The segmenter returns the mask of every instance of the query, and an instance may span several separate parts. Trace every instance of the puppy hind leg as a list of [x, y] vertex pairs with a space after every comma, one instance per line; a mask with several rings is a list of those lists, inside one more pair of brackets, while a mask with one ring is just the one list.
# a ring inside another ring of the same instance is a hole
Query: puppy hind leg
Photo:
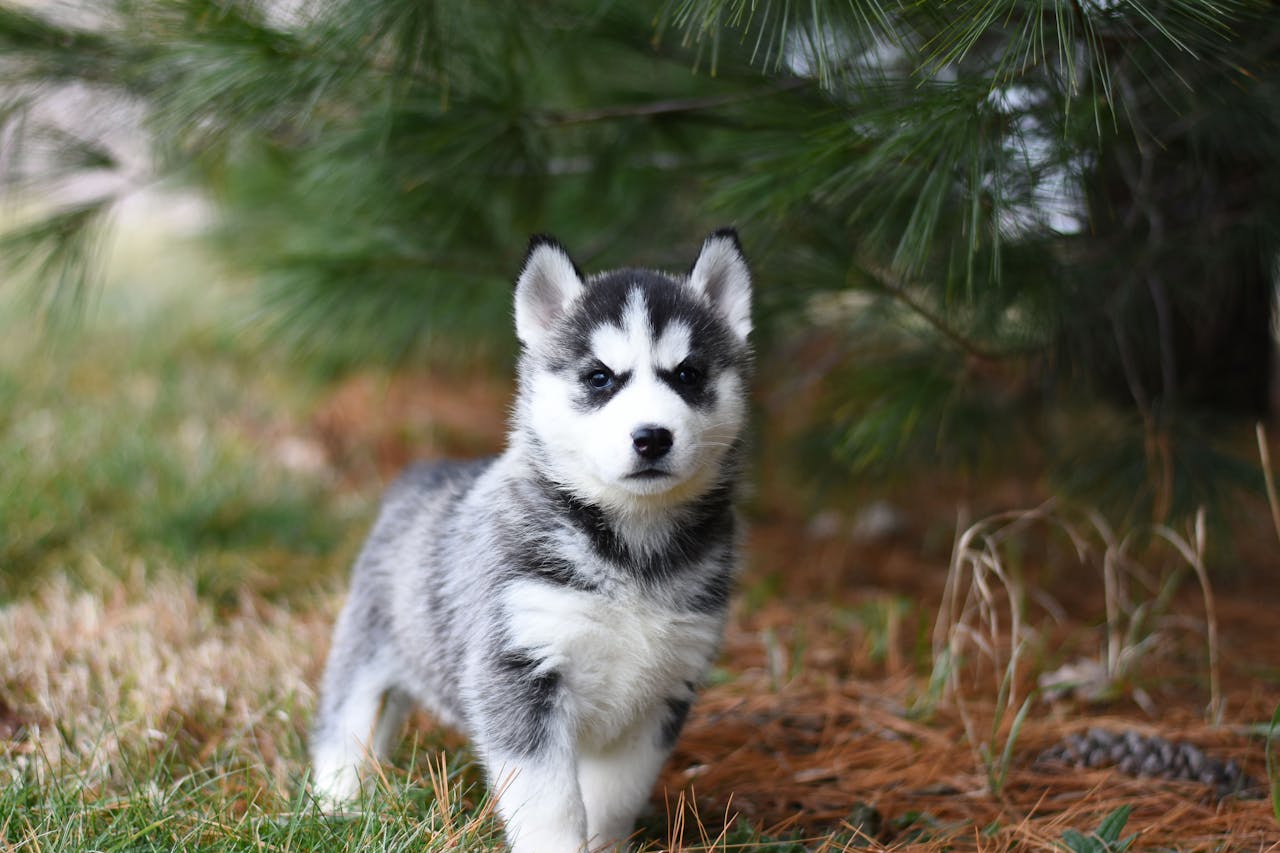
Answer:
[[325, 672], [311, 743], [313, 789], [323, 805], [331, 807], [353, 799], [359, 794], [361, 771], [369, 757], [383, 695], [391, 685], [391, 670], [385, 657], [384, 628], [376, 606], [354, 589], [339, 619]]
[[362, 769], [368, 762], [374, 726], [377, 721], [384, 685], [365, 672], [344, 685], [345, 689], [339, 695], [327, 690], [318, 716], [312, 742], [313, 787], [319, 800], [326, 806], [335, 806], [356, 798], [360, 790]]
[[406, 724], [415, 704], [413, 698], [406, 692], [397, 688], [390, 688], [384, 695], [381, 709], [373, 735], [371, 744], [374, 757], [378, 759], [386, 759], [391, 757], [400, 741]]

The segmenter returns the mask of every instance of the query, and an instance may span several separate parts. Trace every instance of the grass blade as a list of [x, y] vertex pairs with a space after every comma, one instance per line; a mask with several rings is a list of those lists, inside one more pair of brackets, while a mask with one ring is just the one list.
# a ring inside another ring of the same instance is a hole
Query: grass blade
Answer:
[[1272, 716], [1268, 727], [1265, 748], [1266, 769], [1273, 815], [1276, 823], [1280, 825], [1280, 759], [1276, 758], [1275, 739], [1277, 726], [1280, 725], [1280, 704], [1278, 704]]

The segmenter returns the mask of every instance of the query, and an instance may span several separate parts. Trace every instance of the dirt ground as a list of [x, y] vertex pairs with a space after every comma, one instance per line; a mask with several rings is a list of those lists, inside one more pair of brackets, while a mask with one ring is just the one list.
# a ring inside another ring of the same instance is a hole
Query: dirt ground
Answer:
[[[663, 778], [657, 811], [687, 809], [684, 834], [715, 836], [733, 814], [762, 827], [811, 839], [843, 829], [849, 842], [893, 849], [1053, 849], [1068, 828], [1087, 833], [1119, 805], [1133, 807], [1124, 835], [1138, 833], [1137, 849], [1280, 850], [1280, 834], [1266, 782], [1266, 725], [1280, 701], [1280, 651], [1275, 624], [1280, 608], [1280, 556], [1263, 508], [1249, 508], [1234, 571], [1213, 571], [1222, 721], [1207, 720], [1210, 685], [1205, 603], [1193, 575], [1183, 581], [1133, 667], [1102, 697], [1034, 697], [1009, 749], [1003, 783], [993, 792], [986, 762], [965, 736], [966, 729], [991, 734], [1000, 679], [975, 673], [950, 693], [930, 693], [931, 637], [946, 583], [958, 510], [956, 493], [929, 485], [870, 534], [859, 528], [858, 507], [818, 512], [787, 494], [804, 486], [782, 481], [758, 472], [745, 573], [727, 635], [721, 669], [696, 704]], [[509, 388], [484, 377], [364, 376], [349, 379], [318, 411], [312, 428], [335, 468], [353, 482], [390, 475], [410, 457], [485, 453], [501, 447]], [[1029, 595], [1052, 604], [1028, 609], [1038, 643], [1012, 686], [1016, 705], [1031, 693], [1039, 675], [1070, 662], [1101, 657], [1108, 608], [1097, 570], [1085, 563], [1058, 560], [1032, 542], [1021, 569]], [[1036, 759], [1067, 736], [1092, 730], [1131, 731], [1195, 745], [1214, 760], [1235, 762], [1254, 786], [1225, 798], [1203, 784], [1129, 775], [1112, 766], [1089, 770]], [[986, 510], [1029, 508], [1044, 498], [1034, 483], [1003, 483], [986, 490]], [[999, 757], [1013, 727], [1010, 711], [992, 741]]]

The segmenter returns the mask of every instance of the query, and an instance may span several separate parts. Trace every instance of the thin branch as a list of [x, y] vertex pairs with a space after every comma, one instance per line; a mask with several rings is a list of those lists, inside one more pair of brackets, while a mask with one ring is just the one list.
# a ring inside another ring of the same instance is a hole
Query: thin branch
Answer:
[[551, 112], [543, 114], [543, 119], [546, 123], [559, 126], [605, 121], [616, 119], [642, 117], [709, 110], [803, 88], [813, 85], [814, 81], [808, 78], [790, 78], [757, 90], [723, 95], [678, 99], [671, 99], [639, 104], [628, 104], [569, 112]]
[[1277, 497], [1277, 492], [1271, 463], [1266, 431], [1263, 424], [1260, 420], [1256, 425], [1256, 432], [1261, 464], [1263, 472], [1267, 496], [1274, 527], [1278, 538], [1280, 538], [1280, 501]]
[[1149, 422], [1152, 416], [1150, 401], [1146, 393], [1135, 358], [1129, 345], [1128, 339], [1119, 316], [1119, 308], [1113, 305], [1108, 314], [1121, 365], [1130, 393], [1144, 420]]
[[986, 361], [1000, 361], [1023, 353], [1017, 350], [999, 351], [986, 348], [968, 338], [948, 324], [946, 320], [926, 306], [895, 281], [896, 277], [886, 269], [874, 264], [861, 264], [861, 268], [871, 273], [878, 290], [899, 302], [916, 314], [954, 346], [969, 356]]
[[1173, 410], [1176, 404], [1178, 390], [1176, 348], [1173, 338], [1174, 336], [1171, 300], [1162, 276], [1152, 270], [1148, 270], [1145, 277], [1151, 297], [1155, 307], [1159, 342], [1162, 381], [1164, 393], [1161, 410], [1162, 423], [1173, 417]]

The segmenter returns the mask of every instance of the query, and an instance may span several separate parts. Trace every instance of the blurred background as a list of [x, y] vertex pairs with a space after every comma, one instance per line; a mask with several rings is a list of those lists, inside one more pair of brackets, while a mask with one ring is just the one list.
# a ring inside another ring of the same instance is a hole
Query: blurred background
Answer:
[[[844, 846], [854, 825], [886, 844], [1045, 846], [1110, 814], [1179, 849], [1272, 844], [1280, 810], [1275, 624], [1280, 508], [1266, 497], [1267, 428], [1278, 408], [1276, 290], [1280, 243], [1280, 4], [1229, 0], [955, 0], [945, 3], [754, 0], [469, 0], [0, 0], [0, 779], [0, 840], [12, 824], [47, 849], [114, 849], [122, 836], [177, 850], [199, 838], [247, 850], [334, 847], [390, 849], [415, 833], [495, 832], [474, 792], [480, 775], [459, 742], [423, 720], [389, 778], [411, 806], [394, 821], [330, 825], [305, 811], [306, 734], [324, 650], [349, 569], [387, 482], [410, 459], [485, 454], [501, 449], [513, 382], [512, 284], [532, 232], [556, 234], [587, 272], [624, 265], [685, 271], [709, 230], [735, 225], [756, 275], [756, 376], [747, 561], [720, 665], [694, 711], [660, 788], [733, 825], [744, 845], [775, 824]], [[1063, 765], [1061, 738], [1119, 724], [1190, 739], [1221, 757], [1218, 792], [1271, 790], [1270, 806]]]
[[[46, 562], [85, 528], [137, 511], [139, 542], [178, 541], [192, 533], [330, 551], [333, 532], [299, 495], [248, 500], [231, 476], [222, 495], [179, 449], [165, 474], [166, 430], [202, 453], [220, 454], [217, 435], [234, 423], [245, 487], [262, 485], [256, 447], [281, 464], [365, 483], [416, 456], [497, 448], [513, 359], [510, 285], [531, 232], [554, 232], [588, 271], [623, 264], [684, 270], [704, 233], [725, 223], [738, 227], [758, 278], [757, 508], [833, 534], [894, 534], [953, 522], [957, 502], [979, 511], [1055, 496], [1096, 508], [1119, 526], [1184, 519], [1203, 505], [1217, 524], [1270, 526], [1264, 509], [1247, 501], [1263, 484], [1253, 429], [1275, 409], [1275, 281], [1280, 233], [1280, 15], [1270, 2], [807, 4], [680, 0], [665, 3], [185, 0], [11, 0], [0, 7], [0, 177], [5, 189], [3, 257], [7, 357], [0, 387], [6, 486], [0, 564], [7, 585]], [[287, 429], [238, 397], [293, 400]]]

